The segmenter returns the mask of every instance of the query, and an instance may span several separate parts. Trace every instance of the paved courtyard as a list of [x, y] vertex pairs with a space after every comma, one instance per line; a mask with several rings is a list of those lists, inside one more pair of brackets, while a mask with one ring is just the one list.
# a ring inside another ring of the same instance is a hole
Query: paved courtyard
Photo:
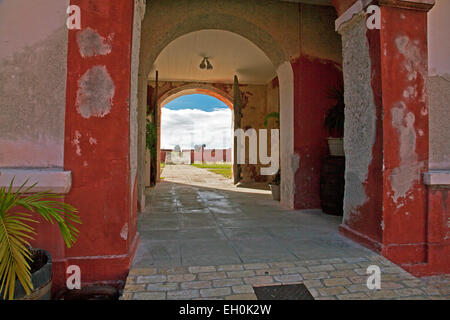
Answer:
[[[450, 293], [449, 279], [445, 277], [418, 280], [403, 270], [382, 257], [339, 235], [338, 226], [342, 218], [324, 214], [319, 210], [309, 210], [293, 211], [285, 209], [271, 199], [270, 191], [235, 187], [230, 180], [206, 170], [184, 165], [174, 166], [168, 165], [163, 172], [164, 180], [148, 193], [146, 210], [139, 217], [139, 230], [141, 239], [136, 256], [125, 287], [123, 299], [254, 299], [253, 286], [280, 283], [304, 283], [316, 299], [423, 298], [448, 298]], [[379, 265], [382, 269], [382, 290], [371, 291], [365, 286], [367, 265]]]

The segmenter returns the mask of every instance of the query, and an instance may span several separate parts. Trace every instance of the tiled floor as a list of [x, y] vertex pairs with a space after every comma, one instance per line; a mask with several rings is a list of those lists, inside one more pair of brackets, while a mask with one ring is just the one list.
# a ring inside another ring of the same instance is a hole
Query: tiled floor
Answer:
[[293, 261], [301, 259], [322, 259], [332, 257], [348, 257], [365, 255], [370, 251], [337, 234], [341, 218], [324, 214], [317, 210], [303, 211], [292, 211], [282, 208], [278, 202], [272, 200], [269, 191], [235, 188], [230, 181], [206, 170], [188, 166], [167, 166], [163, 173], [165, 180], [156, 187], [150, 195], [147, 210], [140, 216], [139, 227], [141, 241], [134, 263], [134, 267], [212, 265], [216, 265], [281, 261]]
[[[316, 299], [422, 298], [449, 298], [450, 288], [448, 277], [418, 280], [382, 257], [339, 235], [338, 228], [341, 218], [324, 214], [317, 210], [292, 211], [282, 208], [278, 202], [272, 200], [269, 191], [237, 188], [228, 180], [219, 175], [191, 166], [166, 166], [163, 172], [165, 180], [149, 193], [147, 209], [139, 217], [140, 244], [124, 292], [123, 299], [255, 299], [252, 286], [268, 284], [304, 282]], [[365, 286], [367, 265], [376, 264], [382, 266], [382, 289], [372, 292]]]

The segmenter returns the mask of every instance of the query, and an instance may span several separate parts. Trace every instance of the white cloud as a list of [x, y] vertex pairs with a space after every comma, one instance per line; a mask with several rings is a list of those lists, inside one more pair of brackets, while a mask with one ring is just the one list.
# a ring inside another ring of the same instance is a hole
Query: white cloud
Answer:
[[161, 116], [161, 148], [166, 149], [172, 149], [175, 145], [179, 145], [183, 149], [187, 149], [192, 148], [196, 145], [205, 144], [208, 149], [217, 148], [231, 148], [232, 127], [231, 126], [232, 114], [230, 109], [218, 109], [211, 112], [207, 112], [196, 109], [190, 109], [174, 110], [163, 108]]

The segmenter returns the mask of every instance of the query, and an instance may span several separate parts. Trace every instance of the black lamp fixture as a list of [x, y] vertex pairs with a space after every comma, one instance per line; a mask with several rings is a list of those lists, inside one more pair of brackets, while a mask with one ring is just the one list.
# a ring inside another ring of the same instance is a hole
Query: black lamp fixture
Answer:
[[213, 68], [213, 67], [208, 58], [206, 59], [207, 69], [208, 70], [212, 70]]
[[204, 57], [199, 67], [201, 68], [199, 69], [203, 69], [212, 70], [213, 68], [212, 64], [210, 62], [208, 57]]

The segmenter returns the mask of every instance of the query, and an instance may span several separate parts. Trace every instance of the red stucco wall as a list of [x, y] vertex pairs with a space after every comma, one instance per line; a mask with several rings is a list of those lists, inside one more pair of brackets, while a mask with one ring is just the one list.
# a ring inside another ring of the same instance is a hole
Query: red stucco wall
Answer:
[[[136, 220], [136, 186], [131, 188], [129, 144], [129, 121], [131, 42], [133, 18], [133, 2], [126, 0], [106, 1], [72, 0], [71, 4], [80, 5], [82, 17], [82, 30], [69, 30], [66, 120], [65, 137], [64, 169], [72, 172], [73, 181], [71, 190], [65, 200], [78, 208], [83, 223], [80, 227], [80, 235], [76, 244], [72, 249], [66, 250], [67, 263], [80, 266], [83, 282], [110, 280], [124, 280], [137, 243]], [[91, 90], [97, 93], [103, 90], [96, 78], [83, 87], [79, 80], [96, 66], [106, 67], [114, 87], [114, 94], [103, 114], [99, 116], [94, 114], [88, 117], [79, 112], [80, 104], [79, 97]], [[82, 56], [80, 45], [89, 47], [91, 43], [80, 43], [78, 35], [89, 27], [110, 42], [110, 52], [97, 52], [93, 49], [91, 57]], [[64, 277], [57, 268], [55, 278], [59, 280]]]
[[332, 61], [307, 56], [303, 56], [292, 62], [294, 74], [294, 151], [299, 157], [299, 167], [295, 176], [295, 197], [294, 204], [296, 209], [311, 209], [320, 208], [320, 172], [321, 162], [323, 158], [328, 152], [327, 140], [326, 139], [329, 135], [328, 131], [324, 126], [324, 121], [327, 110], [333, 106], [335, 101], [328, 98], [329, 91], [339, 83], [342, 83], [342, 73], [338, 64]]

